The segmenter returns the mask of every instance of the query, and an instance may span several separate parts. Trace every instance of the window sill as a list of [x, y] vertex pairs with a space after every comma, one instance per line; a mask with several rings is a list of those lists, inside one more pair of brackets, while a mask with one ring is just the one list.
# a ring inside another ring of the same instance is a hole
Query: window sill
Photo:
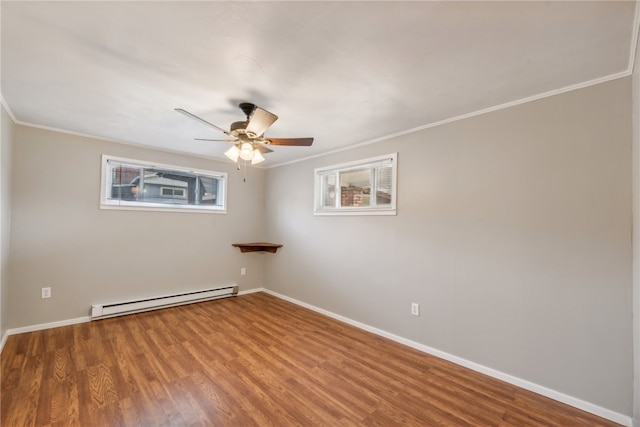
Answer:
[[141, 211], [171, 212], [209, 213], [212, 214], [225, 214], [228, 212], [223, 209], [204, 208], [196, 206], [181, 205], [183, 207], [167, 207], [164, 205], [149, 206], [140, 205], [108, 204], [100, 203], [100, 209], [105, 210], [118, 210]]
[[390, 216], [398, 214], [395, 209], [391, 210], [346, 210], [334, 209], [336, 210], [331, 210], [315, 211], [314, 214], [316, 216], [352, 216], [356, 215], [365, 216], [376, 216], [385, 215]]

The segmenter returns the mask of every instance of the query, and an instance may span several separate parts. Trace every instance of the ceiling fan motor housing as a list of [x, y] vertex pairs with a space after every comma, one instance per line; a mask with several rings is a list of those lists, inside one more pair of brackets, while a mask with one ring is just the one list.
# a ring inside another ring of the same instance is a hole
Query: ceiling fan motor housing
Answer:
[[239, 104], [239, 108], [242, 110], [246, 117], [246, 121], [232, 123], [230, 131], [232, 135], [237, 137], [241, 135], [246, 135], [250, 138], [254, 138], [258, 136], [251, 132], [247, 132], [246, 130], [249, 124], [252, 115], [256, 109], [256, 105], [252, 103], [245, 102]]
[[231, 124], [230, 128], [230, 132], [233, 136], [238, 137], [241, 135], [245, 135], [246, 133], [246, 129], [248, 125], [249, 121], [239, 121]]

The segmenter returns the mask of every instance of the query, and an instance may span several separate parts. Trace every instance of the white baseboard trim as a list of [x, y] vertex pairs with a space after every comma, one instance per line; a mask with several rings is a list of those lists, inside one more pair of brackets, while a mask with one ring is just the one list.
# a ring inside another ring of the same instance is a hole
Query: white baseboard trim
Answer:
[[[54, 328], [56, 327], [65, 326], [81, 323], [88, 322], [92, 320], [90, 316], [64, 320], [40, 324], [17, 328], [9, 329], [6, 332], [0, 344], [0, 351], [1, 351], [9, 335], [13, 335], [30, 332]], [[242, 295], [259, 292], [264, 290], [262, 287], [242, 291], [238, 291], [238, 295]]]
[[240, 296], [248, 294], [260, 292], [265, 291], [265, 289], [261, 287], [257, 288], [255, 288], [247, 290], [239, 291], [237, 295]]
[[54, 328], [58, 327], [71, 325], [81, 323], [89, 322], [92, 319], [88, 316], [47, 323], [40, 324], [17, 328], [7, 330], [7, 335], [14, 335], [23, 333], [36, 331]]
[[399, 343], [481, 373], [514, 385], [579, 409], [628, 427], [633, 427], [633, 421], [630, 416], [624, 415], [568, 395], [531, 382], [482, 365], [416, 342], [337, 314], [267, 289], [261, 289], [266, 293], [356, 327]]
[[8, 332], [5, 332], [0, 342], [0, 353], [1, 353], [6, 343], [7, 339], [9, 335]]

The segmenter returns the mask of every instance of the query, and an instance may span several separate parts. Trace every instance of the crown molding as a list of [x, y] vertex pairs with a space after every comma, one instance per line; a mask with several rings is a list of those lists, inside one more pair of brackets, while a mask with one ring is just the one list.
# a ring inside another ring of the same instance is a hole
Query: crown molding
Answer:
[[14, 115], [6, 101], [1, 93], [0, 94], [0, 102], [14, 123], [18, 123]]
[[613, 74], [599, 78], [534, 95], [472, 112], [433, 122], [410, 129], [380, 137], [332, 150], [298, 159], [265, 167], [268, 169], [288, 165], [305, 161], [312, 159], [350, 150], [356, 148], [368, 145], [431, 128], [477, 116], [527, 103], [565, 93], [585, 88], [618, 79], [630, 76], [632, 73], [632, 69], [628, 69], [622, 72]]

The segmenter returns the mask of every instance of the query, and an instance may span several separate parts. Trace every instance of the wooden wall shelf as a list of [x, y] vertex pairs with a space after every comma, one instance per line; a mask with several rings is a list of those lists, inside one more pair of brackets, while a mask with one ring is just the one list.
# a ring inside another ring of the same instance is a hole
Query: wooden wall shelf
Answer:
[[264, 242], [255, 242], [251, 243], [233, 243], [232, 246], [237, 247], [241, 250], [242, 253], [249, 252], [263, 252], [276, 253], [279, 248], [283, 247], [283, 245], [279, 244]]

